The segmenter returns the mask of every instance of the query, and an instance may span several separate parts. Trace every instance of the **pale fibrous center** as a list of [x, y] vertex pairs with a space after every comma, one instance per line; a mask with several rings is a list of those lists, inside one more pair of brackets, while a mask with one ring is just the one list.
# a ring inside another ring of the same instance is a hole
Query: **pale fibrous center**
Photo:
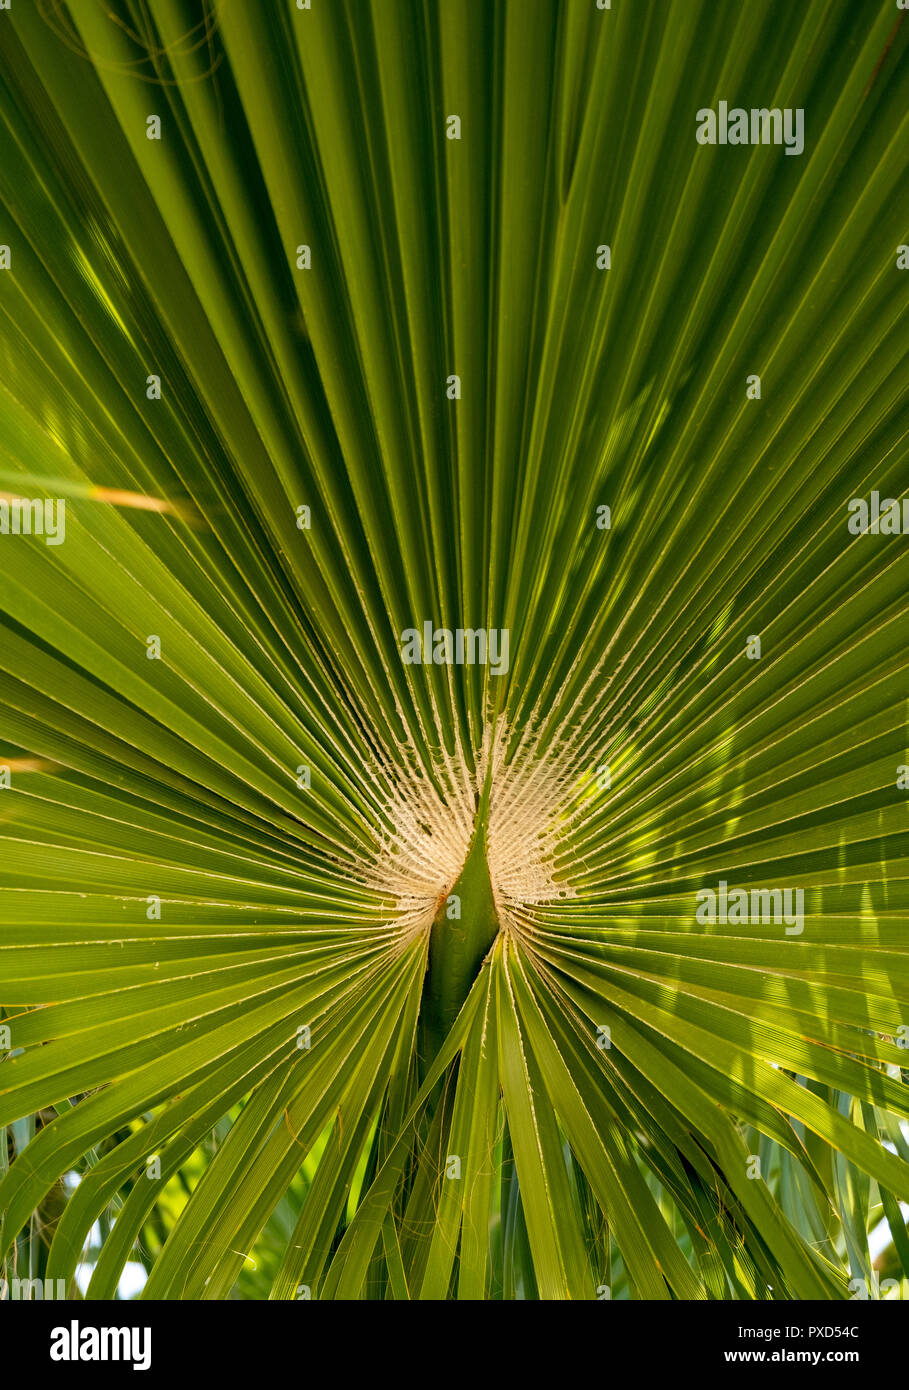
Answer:
[[[495, 726], [487, 725], [476, 757], [470, 761], [459, 749], [454, 756], [439, 756], [432, 777], [417, 775], [402, 777], [387, 797], [386, 812], [391, 829], [382, 837], [373, 863], [364, 868], [364, 881], [397, 899], [396, 923], [408, 937], [429, 931], [462, 874], [477, 836], [482, 836], [493, 902], [500, 930], [521, 932], [521, 908], [574, 895], [572, 888], [554, 877], [557, 845], [567, 819], [563, 813], [568, 777], [559, 773], [556, 759], [535, 752], [506, 763], [507, 730], [501, 718]], [[459, 903], [462, 915], [471, 911], [470, 902]]]

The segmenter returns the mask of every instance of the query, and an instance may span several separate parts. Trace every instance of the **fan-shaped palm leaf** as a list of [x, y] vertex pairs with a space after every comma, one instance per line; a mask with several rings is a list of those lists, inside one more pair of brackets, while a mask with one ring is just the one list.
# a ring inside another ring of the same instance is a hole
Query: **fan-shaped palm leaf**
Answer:
[[[883, 1216], [909, 1274], [900, 1202], [909, 1200], [902, 1048], [907, 1022], [905, 538], [849, 531], [850, 498], [902, 496], [906, 430], [906, 33], [891, 2], [596, 4], [591, 0], [332, 0], [79, 2], [17, 4], [0, 18], [3, 369], [0, 391], [5, 496], [65, 499], [65, 543], [1, 535], [4, 896], [0, 981], [8, 1057], [1, 1070], [3, 1248], [10, 1268], [31, 1229], [41, 1272], [71, 1287], [90, 1242], [88, 1297], [110, 1297], [138, 1248], [152, 1297], [634, 1298], [836, 1298], [872, 1275], [867, 1232]], [[805, 110], [805, 148], [698, 144], [696, 112], [719, 104]], [[804, 917], [698, 920], [699, 892], [801, 891]], [[486, 664], [448, 661], [441, 630], [491, 633]], [[428, 623], [437, 661], [402, 660]]]

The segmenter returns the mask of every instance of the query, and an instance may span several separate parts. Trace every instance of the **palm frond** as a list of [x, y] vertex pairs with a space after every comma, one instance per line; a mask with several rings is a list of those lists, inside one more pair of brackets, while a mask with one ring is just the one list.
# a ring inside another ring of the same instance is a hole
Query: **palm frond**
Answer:
[[[64, 508], [65, 537], [0, 535], [4, 903], [0, 950], [0, 1207], [6, 1271], [31, 1267], [92, 1299], [114, 1297], [127, 1262], [143, 1263], [148, 1298], [840, 1298], [876, 1279], [868, 1232], [887, 1223], [890, 1267], [909, 1277], [906, 1039], [909, 1020], [904, 537], [850, 530], [851, 499], [904, 497], [906, 399], [907, 31], [890, 0], [596, 5], [590, 0], [312, 0], [312, 4], [86, 0], [16, 5], [0, 18], [2, 341], [0, 494]], [[805, 150], [697, 143], [696, 114], [719, 104], [805, 111]], [[801, 905], [797, 918], [698, 914], [705, 890]], [[453, 661], [441, 633], [467, 632], [477, 660]]]

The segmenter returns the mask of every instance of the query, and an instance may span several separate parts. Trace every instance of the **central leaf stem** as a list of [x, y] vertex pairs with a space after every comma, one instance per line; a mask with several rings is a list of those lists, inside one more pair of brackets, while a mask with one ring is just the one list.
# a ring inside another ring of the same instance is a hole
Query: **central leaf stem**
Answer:
[[[423, 1013], [426, 1046], [429, 1056], [433, 1056], [450, 1029], [476, 978], [483, 960], [500, 929], [487, 860], [487, 824], [491, 779], [488, 773], [476, 816], [473, 837], [462, 870], [440, 907], [431, 930], [427, 979], [424, 990]], [[448, 915], [457, 910], [460, 915]]]

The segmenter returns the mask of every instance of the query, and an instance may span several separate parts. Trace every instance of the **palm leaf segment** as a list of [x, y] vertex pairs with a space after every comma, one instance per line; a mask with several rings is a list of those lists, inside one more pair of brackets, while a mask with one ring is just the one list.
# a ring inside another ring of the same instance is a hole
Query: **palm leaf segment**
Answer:
[[[96, 1221], [108, 1236], [91, 1257], [90, 1297], [112, 1297], [131, 1251], [144, 1252], [150, 1297], [409, 1297], [838, 1297], [871, 1272], [866, 1230], [883, 1213], [907, 1258], [899, 1201], [909, 1200], [901, 1042], [909, 1014], [905, 812], [905, 541], [847, 532], [849, 498], [904, 489], [906, 283], [896, 264], [905, 232], [906, 38], [891, 4], [730, 5], [376, 0], [200, 5], [192, 29], [178, 0], [16, 6], [1, 18], [5, 274], [1, 274], [3, 494], [67, 499], [65, 544], [2, 537], [5, 898], [0, 977], [11, 1055], [1, 1068], [0, 1125], [42, 1117], [0, 1184], [6, 1254], [66, 1174], [80, 1179], [48, 1237], [46, 1273], [71, 1285]], [[806, 149], [699, 147], [694, 112], [721, 100], [806, 109]], [[719, 884], [804, 890], [804, 932], [758, 923], [697, 923], [696, 893]], [[404, 663], [403, 632], [507, 629], [508, 666]]]

